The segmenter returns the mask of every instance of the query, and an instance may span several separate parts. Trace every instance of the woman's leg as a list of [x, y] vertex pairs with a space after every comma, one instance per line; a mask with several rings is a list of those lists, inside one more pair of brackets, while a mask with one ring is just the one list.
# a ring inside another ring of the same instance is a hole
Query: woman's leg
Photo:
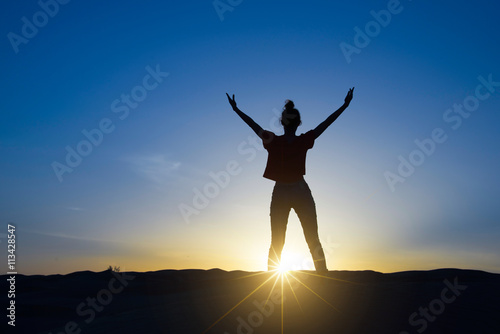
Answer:
[[311, 253], [317, 273], [322, 274], [326, 274], [328, 271], [326, 265], [325, 255], [321, 244], [319, 238], [315, 203], [310, 190], [306, 182], [304, 181], [299, 186], [300, 191], [294, 202], [294, 208], [301, 223], [307, 244]]
[[280, 262], [282, 250], [284, 246], [285, 237], [288, 218], [291, 208], [288, 191], [283, 186], [275, 185], [272, 196], [270, 211], [271, 229], [271, 245], [269, 250], [268, 265], [268, 270], [274, 270], [278, 268]]

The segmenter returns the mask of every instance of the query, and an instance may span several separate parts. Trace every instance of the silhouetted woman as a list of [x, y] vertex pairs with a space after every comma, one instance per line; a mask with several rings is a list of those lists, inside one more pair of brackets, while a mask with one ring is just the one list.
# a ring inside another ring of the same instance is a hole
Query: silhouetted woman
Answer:
[[271, 228], [272, 235], [268, 261], [268, 271], [278, 268], [284, 243], [288, 218], [291, 208], [294, 209], [301, 223], [308, 246], [312, 256], [317, 274], [324, 274], [328, 273], [324, 253], [319, 239], [315, 203], [310, 190], [304, 178], [305, 172], [305, 162], [307, 150], [313, 147], [315, 141], [340, 115], [349, 105], [353, 97], [354, 86], [348, 92], [343, 105], [313, 130], [299, 136], [296, 135], [296, 131], [301, 122], [300, 114], [292, 101], [287, 100], [282, 113], [281, 122], [284, 128], [284, 135], [278, 136], [272, 132], [264, 130], [248, 116], [237, 108], [235, 97], [231, 97], [226, 93], [227, 97], [232, 108], [252, 129], [263, 141], [264, 148], [268, 151], [268, 158], [266, 167], [263, 177], [276, 181], [273, 191], [270, 210]]

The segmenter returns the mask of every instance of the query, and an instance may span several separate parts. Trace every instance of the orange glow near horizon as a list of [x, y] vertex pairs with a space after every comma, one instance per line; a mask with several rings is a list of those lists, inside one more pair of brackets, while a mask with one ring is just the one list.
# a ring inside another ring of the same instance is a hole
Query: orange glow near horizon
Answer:
[[[163, 236], [159, 232], [146, 243], [123, 242], [120, 247], [96, 254], [78, 254], [74, 256], [55, 254], [49, 257], [35, 254], [25, 257], [19, 268], [20, 273], [30, 275], [68, 274], [72, 272], [89, 270], [97, 272], [106, 270], [109, 265], [120, 267], [122, 271], [146, 271], [194, 269], [206, 270], [216, 268], [228, 271], [238, 270], [251, 272], [258, 271], [265, 271], [267, 267], [268, 238], [262, 235], [268, 232], [265, 226], [255, 235], [245, 234], [246, 240], [214, 236], [218, 231], [195, 227], [198, 229], [188, 235], [181, 233], [176, 240], [172, 238], [162, 242]], [[428, 248], [410, 249], [398, 248], [386, 243], [381, 246], [379, 239], [370, 240], [359, 235], [357, 244], [349, 240], [333, 239], [329, 230], [320, 231], [329, 271], [344, 270], [371, 270], [385, 273], [412, 270], [428, 270], [442, 268], [476, 269], [492, 272], [500, 272], [500, 267], [488, 265], [495, 259], [495, 254], [488, 254], [468, 252], [452, 253], [445, 249]], [[299, 224], [291, 218], [281, 262], [282, 270], [314, 270], [313, 263]], [[213, 240], [219, 240], [216, 248]], [[197, 233], [204, 234], [202, 239]]]
[[[239, 257], [219, 256], [215, 256], [205, 253], [193, 253], [187, 258], [183, 256], [176, 257], [152, 255], [151, 253], [142, 253], [131, 256], [118, 257], [114, 256], [88, 257], [83, 257], [77, 260], [60, 258], [38, 263], [36, 258], [25, 261], [18, 271], [22, 274], [29, 275], [40, 274], [44, 275], [59, 274], [67, 274], [72, 272], [89, 270], [97, 272], [106, 270], [109, 265], [121, 267], [121, 271], [135, 271], [139, 272], [154, 271], [170, 269], [174, 270], [193, 269], [206, 270], [216, 268], [228, 271], [239, 270], [251, 272], [265, 271], [267, 267], [267, 255], [263, 250], [260, 255], [246, 254], [244, 258]], [[327, 256], [327, 266], [330, 271], [345, 270], [351, 271], [364, 270], [371, 270], [386, 273], [411, 270], [428, 270], [440, 268], [452, 268], [485, 270], [491, 272], [500, 272], [500, 267], [485, 269], [483, 265], [489, 261], [488, 257], [482, 256], [481, 261], [477, 260], [481, 255], [466, 254], [459, 258], [441, 256], [432, 258], [431, 250], [412, 254], [393, 252], [375, 251], [368, 253], [362, 250], [353, 250], [349, 257], [343, 254]], [[313, 270], [313, 263], [309, 253], [284, 250], [282, 256], [282, 262], [279, 267], [279, 271], [308, 270]]]

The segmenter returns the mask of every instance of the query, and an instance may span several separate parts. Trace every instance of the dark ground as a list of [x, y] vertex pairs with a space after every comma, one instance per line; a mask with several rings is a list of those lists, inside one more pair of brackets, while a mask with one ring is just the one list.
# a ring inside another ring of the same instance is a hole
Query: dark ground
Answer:
[[[414, 271], [386, 274], [370, 271], [331, 271], [329, 279], [312, 276], [312, 272], [292, 272], [304, 285], [290, 276], [283, 278], [283, 301], [281, 297], [282, 281], [268, 273], [229, 272], [215, 269], [211, 270], [168, 270], [141, 273], [135, 272], [120, 273], [83, 271], [66, 275], [34, 276], [16, 275], [16, 328], [6, 326], [9, 333], [194, 333], [281, 333], [282, 327], [284, 333], [350, 333], [354, 334], [459, 333], [500, 333], [500, 275], [471, 270], [445, 269], [426, 271]], [[8, 292], [7, 275], [1, 278], [1, 291]], [[10, 319], [4, 317], [4, 324]]]

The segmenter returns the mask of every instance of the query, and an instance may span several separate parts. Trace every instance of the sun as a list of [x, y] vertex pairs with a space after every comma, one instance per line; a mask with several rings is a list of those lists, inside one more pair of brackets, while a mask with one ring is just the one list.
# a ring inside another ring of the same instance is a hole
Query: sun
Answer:
[[285, 273], [289, 271], [300, 270], [309, 270], [313, 269], [312, 266], [312, 262], [310, 258], [303, 254], [288, 251], [282, 252], [281, 260], [277, 268], [280, 273]]
[[277, 268], [277, 272], [281, 275], [283, 275], [292, 270], [292, 269], [287, 266], [283, 264], [280, 264]]

